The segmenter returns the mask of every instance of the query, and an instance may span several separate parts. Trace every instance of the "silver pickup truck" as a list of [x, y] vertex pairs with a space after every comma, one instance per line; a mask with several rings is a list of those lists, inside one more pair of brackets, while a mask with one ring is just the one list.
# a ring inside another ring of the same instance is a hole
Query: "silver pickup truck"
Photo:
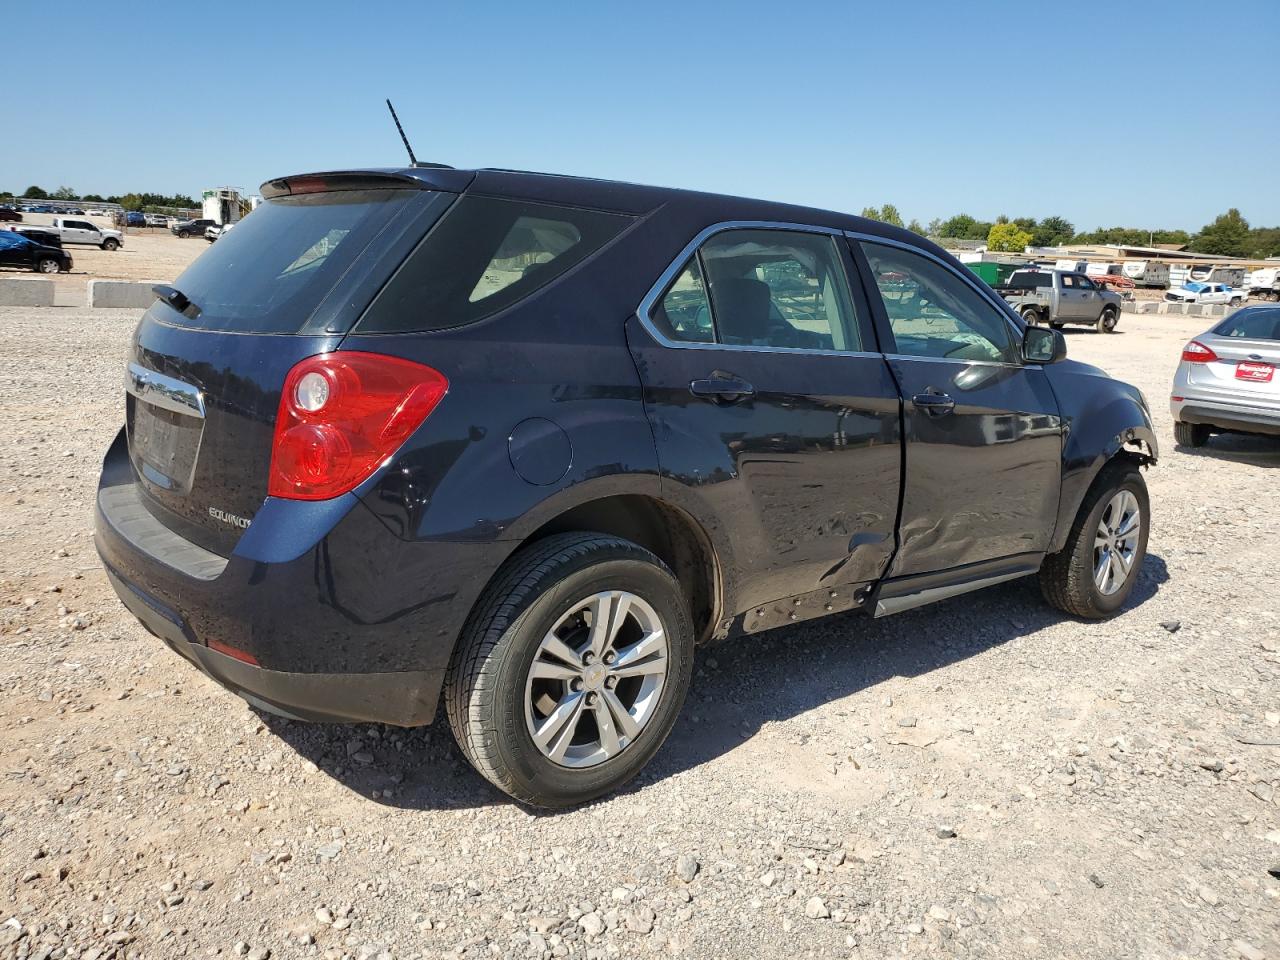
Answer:
[[1067, 324], [1085, 324], [1093, 326], [1100, 332], [1109, 333], [1115, 330], [1120, 316], [1122, 297], [1118, 294], [1102, 288], [1083, 273], [1055, 270], [1019, 270], [1012, 274], [1007, 282], [994, 288], [1028, 324], [1047, 324], [1057, 330]]

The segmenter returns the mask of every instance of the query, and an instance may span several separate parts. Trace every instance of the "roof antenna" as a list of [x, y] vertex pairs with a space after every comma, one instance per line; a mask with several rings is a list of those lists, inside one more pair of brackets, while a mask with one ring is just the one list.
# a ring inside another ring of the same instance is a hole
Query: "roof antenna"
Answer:
[[386, 103], [395, 123], [397, 129], [401, 137], [409, 156], [411, 166], [419, 166], [418, 162], [411, 147], [389, 98], [387, 98]]

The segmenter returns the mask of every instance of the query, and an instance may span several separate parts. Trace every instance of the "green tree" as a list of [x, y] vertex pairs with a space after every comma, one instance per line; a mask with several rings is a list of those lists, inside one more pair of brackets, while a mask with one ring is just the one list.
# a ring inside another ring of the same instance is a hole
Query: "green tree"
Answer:
[[952, 238], [967, 238], [969, 234], [978, 223], [973, 217], [963, 213], [954, 216], [942, 222], [938, 229], [938, 236]]
[[991, 226], [987, 238], [987, 247], [990, 252], [1021, 252], [1032, 242], [1032, 234], [1012, 223], [996, 223]]
[[902, 218], [896, 206], [890, 203], [885, 203], [881, 209], [879, 219], [884, 222], [900, 228], [904, 226]]
[[28, 187], [22, 196], [26, 199], [48, 199], [48, 193], [39, 186], [33, 185]]
[[82, 199], [86, 201], [95, 202], [99, 203], [104, 202], [104, 198], [100, 195], [91, 193], [92, 194], [86, 194]]
[[77, 194], [75, 190], [68, 186], [60, 186], [52, 193], [52, 199], [65, 200], [77, 199]]
[[1198, 252], [1236, 256], [1247, 256], [1251, 246], [1249, 224], [1237, 208], [1231, 208], [1225, 213], [1218, 216], [1212, 223], [1205, 226], [1192, 240], [1191, 246]]
[[944, 222], [940, 218], [934, 217], [929, 223], [925, 232], [928, 237], [935, 238], [942, 236], [941, 230]]
[[921, 236], [926, 236], [926, 230], [917, 219], [913, 218], [906, 226], [906, 229]]
[[887, 223], [899, 227], [903, 227], [903, 221], [895, 205], [886, 203], [882, 208], [871, 206], [862, 208], [861, 217]]
[[1055, 246], [1063, 244], [1070, 240], [1075, 231], [1074, 225], [1061, 216], [1049, 216], [1036, 223], [1031, 230], [1034, 246]]

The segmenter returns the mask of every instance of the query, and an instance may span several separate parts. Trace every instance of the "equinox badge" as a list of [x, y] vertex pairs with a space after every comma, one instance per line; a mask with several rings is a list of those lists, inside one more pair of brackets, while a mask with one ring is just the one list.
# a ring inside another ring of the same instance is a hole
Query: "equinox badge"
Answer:
[[239, 516], [228, 512], [216, 507], [210, 506], [208, 509], [208, 513], [211, 517], [220, 522], [228, 524], [244, 529], [250, 525], [251, 519]]

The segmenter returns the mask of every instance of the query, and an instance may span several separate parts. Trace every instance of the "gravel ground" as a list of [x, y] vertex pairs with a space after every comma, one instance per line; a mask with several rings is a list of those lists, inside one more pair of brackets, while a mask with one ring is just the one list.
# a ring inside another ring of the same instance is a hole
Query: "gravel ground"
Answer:
[[121, 367], [136, 313], [0, 309], [0, 761], [0, 956], [25, 958], [312, 957], [341, 958], [608, 956], [768, 957], [1007, 956], [1091, 958], [1280, 957], [1280, 722], [1277, 572], [1280, 442], [1247, 438], [1216, 439], [1204, 452], [1175, 451], [1165, 399], [1180, 343], [1203, 325], [1192, 318], [1125, 315], [1118, 336], [1070, 332], [1070, 352], [1140, 384], [1154, 404], [1164, 459], [1149, 475], [1155, 520], [1143, 577], [1126, 611], [1103, 625], [1071, 621], [1043, 605], [1027, 580], [878, 622], [845, 615], [702, 652], [684, 718], [651, 767], [623, 794], [565, 814], [536, 814], [505, 800], [465, 766], [447, 730], [299, 725], [258, 714], [160, 647], [118, 605], [95, 561], [90, 511], [99, 458], [122, 419]]

